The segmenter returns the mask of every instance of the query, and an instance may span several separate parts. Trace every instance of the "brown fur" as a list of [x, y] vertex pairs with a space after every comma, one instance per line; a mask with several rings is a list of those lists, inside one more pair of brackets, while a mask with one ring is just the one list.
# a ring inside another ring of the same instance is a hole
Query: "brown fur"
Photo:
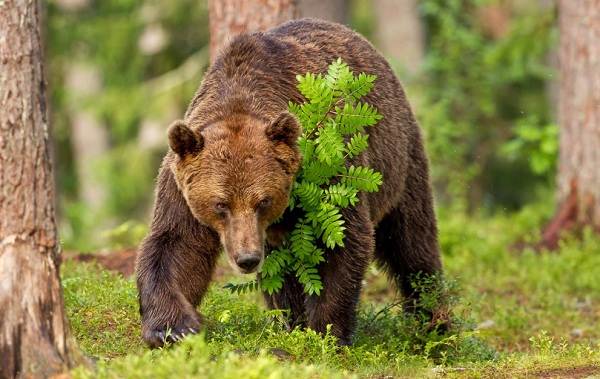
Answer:
[[265, 298], [270, 307], [291, 309], [293, 324], [308, 326], [322, 333], [329, 323], [341, 343], [350, 343], [355, 324], [355, 314], [365, 270], [372, 258], [385, 268], [406, 297], [417, 298], [408, 278], [415, 273], [431, 274], [441, 271], [436, 224], [428, 175], [428, 166], [419, 129], [400, 85], [385, 59], [362, 37], [341, 25], [309, 19], [287, 22], [265, 33], [254, 33], [237, 37], [219, 56], [206, 75], [183, 120], [170, 127], [169, 138], [172, 150], [166, 156], [158, 178], [156, 203], [151, 230], [140, 249], [137, 270], [144, 339], [152, 346], [161, 346], [168, 328], [172, 329], [172, 341], [200, 328], [200, 319], [195, 309], [207, 288], [221, 245], [233, 267], [246, 257], [262, 259], [265, 244], [275, 247], [293, 226], [298, 215], [286, 213], [280, 223], [271, 225], [285, 210], [294, 176], [299, 166], [300, 158], [295, 142], [299, 131], [295, 119], [286, 112], [288, 100], [302, 101], [296, 87], [296, 75], [308, 72], [325, 72], [331, 62], [340, 56], [355, 71], [378, 75], [373, 91], [364, 99], [376, 107], [384, 118], [370, 130], [369, 149], [351, 163], [366, 164], [383, 173], [384, 182], [379, 192], [362, 195], [358, 206], [343, 211], [347, 227], [345, 247], [331, 252], [319, 269], [325, 286], [321, 296], [305, 296], [295, 276], [289, 275], [280, 293]]

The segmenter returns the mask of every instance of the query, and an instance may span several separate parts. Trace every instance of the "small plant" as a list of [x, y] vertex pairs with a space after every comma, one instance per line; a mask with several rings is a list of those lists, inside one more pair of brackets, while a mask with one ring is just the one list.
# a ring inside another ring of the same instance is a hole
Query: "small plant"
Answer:
[[542, 125], [535, 116], [531, 116], [519, 120], [514, 130], [515, 138], [506, 143], [502, 147], [502, 152], [506, 154], [513, 159], [517, 157], [528, 157], [530, 167], [534, 174], [539, 175], [544, 175], [554, 171], [558, 155], [558, 127], [554, 124]]
[[303, 161], [292, 190], [289, 209], [301, 209], [303, 213], [283, 246], [271, 252], [266, 258], [258, 281], [237, 285], [228, 283], [227, 288], [234, 292], [245, 292], [259, 288], [271, 294], [282, 289], [285, 274], [294, 272], [306, 293], [319, 295], [323, 287], [317, 268], [317, 264], [324, 261], [325, 250], [344, 246], [344, 220], [341, 213], [342, 209], [357, 205], [360, 191], [377, 192], [382, 182], [382, 174], [368, 167], [347, 165], [348, 160], [357, 156], [367, 149], [369, 135], [365, 133], [365, 128], [376, 124], [382, 117], [373, 106], [359, 100], [372, 90], [376, 76], [363, 73], [355, 76], [343, 60], [339, 59], [330, 65], [326, 75], [309, 73], [298, 76], [298, 88], [307, 101], [301, 104], [290, 102], [289, 109], [300, 121], [303, 131], [298, 141]]

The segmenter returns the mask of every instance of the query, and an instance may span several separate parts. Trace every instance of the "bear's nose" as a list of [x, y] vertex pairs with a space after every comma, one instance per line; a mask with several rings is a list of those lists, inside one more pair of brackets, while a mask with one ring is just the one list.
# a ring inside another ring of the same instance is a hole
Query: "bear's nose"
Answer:
[[257, 267], [260, 262], [260, 257], [255, 254], [249, 253], [241, 253], [236, 260], [236, 264], [247, 273], [251, 272]]

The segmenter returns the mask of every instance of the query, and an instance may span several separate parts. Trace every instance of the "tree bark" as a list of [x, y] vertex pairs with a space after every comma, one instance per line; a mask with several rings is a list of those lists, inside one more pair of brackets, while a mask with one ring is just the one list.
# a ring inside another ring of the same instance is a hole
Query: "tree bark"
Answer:
[[300, 17], [305, 17], [318, 18], [343, 24], [347, 24], [348, 12], [348, 0], [300, 0], [298, 5]]
[[376, 44], [383, 54], [394, 63], [399, 63], [406, 72], [411, 75], [415, 75], [421, 69], [424, 58], [424, 36], [423, 25], [419, 13], [417, 0], [373, 0], [373, 4], [376, 17]]
[[46, 377], [71, 367], [71, 362], [59, 275], [58, 243], [55, 222], [53, 183], [49, 154], [48, 125], [40, 30], [40, 1], [4, 0], [0, 4], [0, 279], [0, 377]]
[[559, 5], [559, 18], [560, 40], [559, 53], [560, 75], [559, 112], [560, 136], [560, 147], [558, 181], [558, 201], [559, 207], [557, 215], [544, 232], [542, 244], [546, 247], [553, 248], [557, 247], [561, 232], [566, 229], [588, 225], [600, 232], [600, 38], [600, 0], [560, 0]]
[[242, 33], [256, 31], [262, 31], [270, 28], [296, 17], [298, 13], [296, 4], [297, 0], [209, 0], [208, 4], [209, 14], [209, 23], [211, 39], [210, 44], [210, 50], [211, 62], [214, 60], [220, 49], [226, 45], [234, 36]]

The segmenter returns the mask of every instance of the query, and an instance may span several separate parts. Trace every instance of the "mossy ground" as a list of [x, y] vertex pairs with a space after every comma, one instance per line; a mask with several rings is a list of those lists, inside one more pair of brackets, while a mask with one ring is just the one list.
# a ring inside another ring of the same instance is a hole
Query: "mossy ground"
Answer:
[[310, 331], [287, 332], [281, 322], [282, 314], [265, 310], [260, 294], [233, 295], [221, 287], [229, 280], [242, 280], [225, 274], [216, 281], [199, 309], [206, 318], [204, 333], [162, 350], [148, 351], [141, 341], [136, 289], [133, 281], [89, 263], [66, 262], [62, 267], [66, 304], [72, 331], [84, 353], [96, 361], [96, 367], [74, 369], [74, 377], [193, 377], [238, 378], [433, 377], [587, 377], [600, 374], [600, 238], [587, 232], [578, 238], [567, 238], [557, 253], [514, 248], [537, 239], [537, 232], [548, 212], [542, 207], [530, 207], [517, 214], [496, 215], [492, 217], [464, 215], [440, 210], [440, 235], [447, 279], [457, 286], [458, 300], [454, 307], [455, 324], [451, 332], [444, 335], [428, 332], [414, 320], [401, 312], [397, 297], [393, 288], [376, 268], [370, 269], [366, 280], [355, 343], [351, 348], [337, 348], [333, 337], [322, 338]]

